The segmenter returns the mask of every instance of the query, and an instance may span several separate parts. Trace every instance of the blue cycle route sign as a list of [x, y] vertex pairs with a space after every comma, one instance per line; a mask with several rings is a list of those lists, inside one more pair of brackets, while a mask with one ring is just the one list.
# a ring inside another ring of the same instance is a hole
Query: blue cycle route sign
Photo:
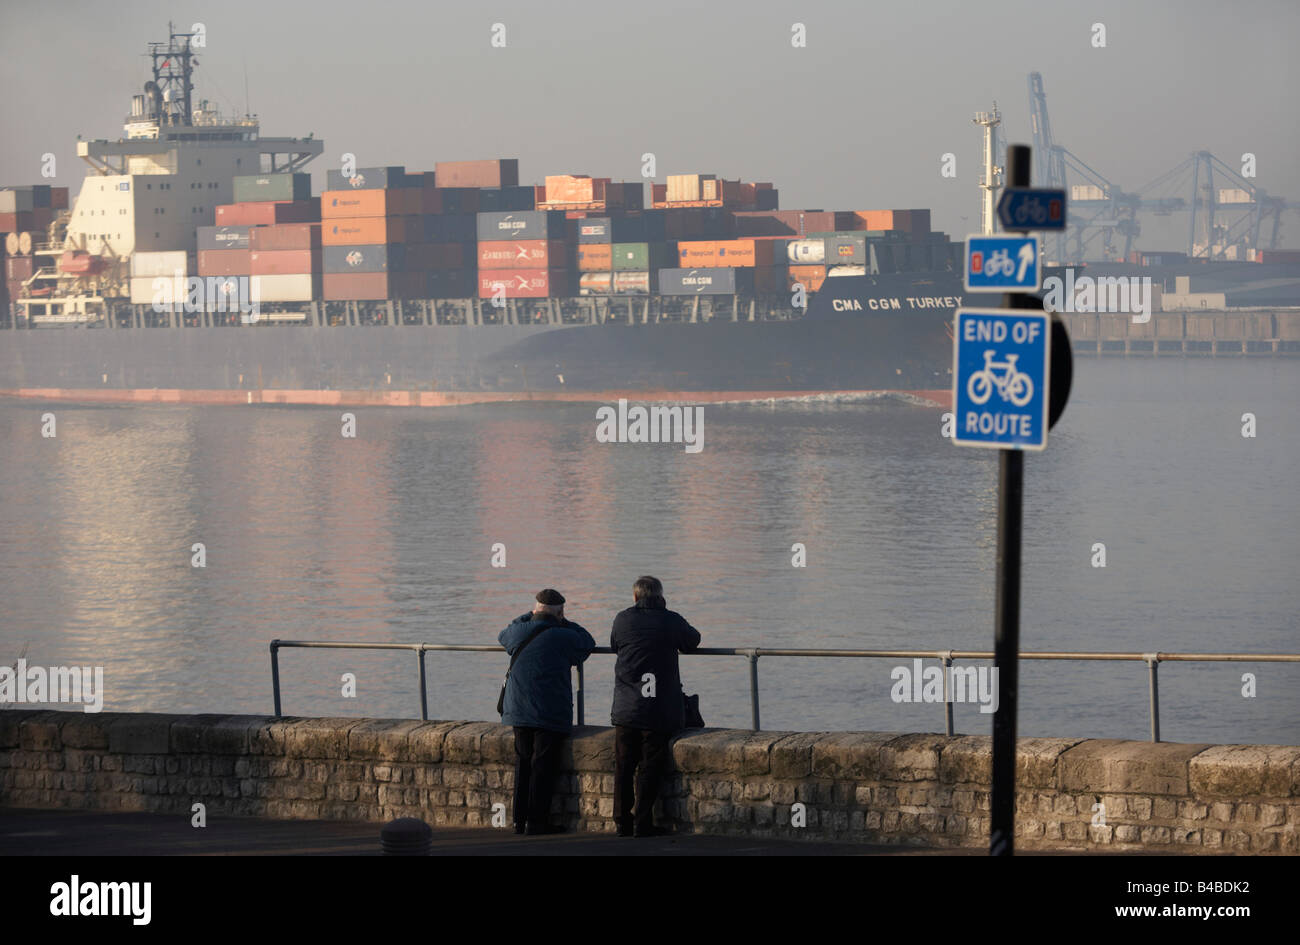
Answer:
[[996, 236], [972, 235], [967, 238], [964, 283], [967, 291], [1035, 292], [1040, 288], [1039, 239], [1035, 236]]
[[1003, 229], [1014, 231], [1041, 230], [1065, 230], [1067, 213], [1066, 195], [1064, 189], [1030, 188], [1009, 188], [1004, 189], [997, 206], [997, 215]]
[[955, 315], [953, 404], [955, 417], [954, 443], [958, 445], [1021, 450], [1041, 450], [1046, 447], [1049, 422], [1049, 378], [1051, 325], [1047, 312], [1011, 309], [961, 309]]

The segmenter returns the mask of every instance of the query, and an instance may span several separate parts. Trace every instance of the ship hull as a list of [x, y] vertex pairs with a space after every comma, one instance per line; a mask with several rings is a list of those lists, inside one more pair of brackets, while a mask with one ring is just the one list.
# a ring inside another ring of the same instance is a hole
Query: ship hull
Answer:
[[[845, 395], [910, 395], [928, 403], [946, 403], [950, 381], [951, 316], [961, 297], [956, 281], [843, 279], [833, 293], [819, 292], [807, 316], [796, 320], [564, 325], [438, 325], [222, 328], [50, 329], [6, 332], [0, 352], [0, 394], [29, 398], [109, 402], [443, 405], [505, 401], [610, 401], [620, 397], [708, 402]], [[914, 308], [918, 284], [927, 297], [951, 302]]]

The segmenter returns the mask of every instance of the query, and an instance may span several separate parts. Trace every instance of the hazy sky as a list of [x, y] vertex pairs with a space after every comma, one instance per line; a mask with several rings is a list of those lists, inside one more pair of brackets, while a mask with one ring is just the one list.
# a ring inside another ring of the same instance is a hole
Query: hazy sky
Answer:
[[[1027, 72], [1042, 72], [1055, 138], [1112, 181], [1133, 191], [1203, 148], [1239, 169], [1243, 151], [1257, 155], [1259, 186], [1300, 203], [1300, 125], [1297, 115], [1300, 2], [1241, 2], [859, 2], [812, 0], [584, 2], [245, 2], [0, 2], [0, 183], [38, 183], [41, 154], [58, 155], [57, 183], [78, 186], [85, 168], [75, 156], [75, 137], [119, 138], [130, 99], [146, 79], [146, 42], [165, 39], [167, 21], [207, 27], [207, 49], [199, 52], [195, 94], [242, 113], [246, 70], [250, 102], [267, 136], [315, 134], [327, 147], [313, 167], [318, 191], [342, 152], [355, 152], [361, 165], [398, 164], [424, 171], [440, 160], [517, 156], [523, 182], [539, 182], [547, 173], [581, 173], [635, 180], [645, 151], [656, 154], [658, 174], [701, 172], [776, 183], [783, 208], [933, 207], [935, 227], [958, 237], [978, 228], [980, 137], [971, 114], [998, 101], [1010, 141], [1029, 141]], [[1144, 248], [1182, 248], [1188, 221], [1186, 215], [1144, 220]], [[1300, 210], [1285, 214], [1283, 245], [1300, 247]], [[957, 179], [939, 176], [944, 152], [957, 155]], [[807, 48], [791, 46], [793, 23], [806, 24]], [[506, 26], [506, 48], [490, 46], [493, 23]], [[1093, 23], [1106, 25], [1106, 48], [1091, 46]]]

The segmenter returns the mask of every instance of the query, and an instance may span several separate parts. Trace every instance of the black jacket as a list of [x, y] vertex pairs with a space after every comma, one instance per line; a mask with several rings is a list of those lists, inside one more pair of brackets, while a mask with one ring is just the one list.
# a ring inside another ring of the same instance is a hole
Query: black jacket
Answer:
[[[610, 646], [616, 653], [614, 696], [611, 720], [613, 725], [667, 733], [684, 729], [684, 711], [677, 653], [694, 651], [700, 644], [700, 634], [679, 614], [670, 610], [659, 600], [639, 600], [636, 605], [618, 614], [613, 623]], [[642, 695], [646, 673], [653, 674], [655, 681], [655, 694], [653, 698]]]

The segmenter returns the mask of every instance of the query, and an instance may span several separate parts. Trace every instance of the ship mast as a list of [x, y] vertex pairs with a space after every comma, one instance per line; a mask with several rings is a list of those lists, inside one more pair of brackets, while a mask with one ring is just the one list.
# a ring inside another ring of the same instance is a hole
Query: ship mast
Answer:
[[1000, 114], [995, 102], [991, 112], [976, 112], [973, 122], [983, 127], [983, 166], [980, 179], [980, 186], [982, 193], [981, 222], [981, 233], [986, 236], [995, 233], [995, 192], [1002, 184], [1002, 175], [1004, 168], [995, 165], [997, 128], [1000, 124]]
[[169, 39], [166, 43], [154, 42], [149, 43], [153, 80], [145, 85], [145, 92], [152, 98], [153, 112], [160, 125], [192, 126], [192, 69], [198, 62], [192, 58], [191, 40], [194, 33], [177, 33], [169, 21]]

